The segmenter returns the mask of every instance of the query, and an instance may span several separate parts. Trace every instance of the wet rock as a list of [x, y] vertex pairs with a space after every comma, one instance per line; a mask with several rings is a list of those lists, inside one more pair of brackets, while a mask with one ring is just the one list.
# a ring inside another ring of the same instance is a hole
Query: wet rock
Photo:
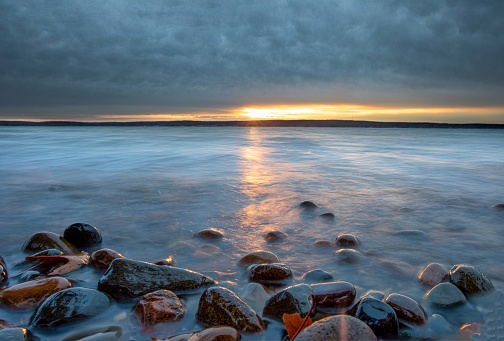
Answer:
[[263, 308], [265, 303], [270, 297], [270, 296], [266, 291], [263, 285], [256, 283], [248, 283], [246, 287], [244, 288], [243, 293], [240, 297], [255, 310], [259, 310]]
[[43, 274], [38, 271], [30, 270], [29, 270], [21, 273], [19, 277], [20, 281], [23, 282], [30, 281], [38, 279], [46, 278], [46, 275]]
[[299, 284], [287, 288], [279, 292], [270, 298], [266, 303], [263, 310], [263, 316], [271, 318], [282, 322], [282, 317], [284, 313], [292, 314], [297, 313], [302, 317], [306, 316], [311, 308], [313, 291], [309, 285], [303, 284]]
[[424, 299], [427, 304], [431, 304], [439, 306], [447, 307], [452, 306], [459, 304], [465, 303], [466, 299], [464, 295], [456, 286], [451, 283], [440, 283], [430, 290], [425, 294]]
[[335, 217], [334, 213], [327, 212], [327, 213], [320, 214], [320, 217], [327, 219], [334, 219]]
[[261, 251], [256, 251], [248, 254], [239, 260], [238, 264], [243, 267], [247, 267], [253, 264], [261, 264], [280, 263], [280, 259], [273, 253], [268, 251], [264, 251], [260, 250]]
[[159, 260], [153, 263], [157, 265], [172, 266], [176, 266], [176, 263], [173, 256], [171, 255], [167, 257], [167, 258]]
[[335, 246], [334, 243], [331, 242], [326, 240], [318, 240], [313, 243], [313, 246], [317, 247], [326, 248], [333, 248]]
[[102, 243], [102, 237], [100, 232], [97, 227], [92, 226], [88, 224], [82, 223], [74, 223], [66, 228], [64, 231], [63, 237], [75, 246], [79, 248], [83, 248]]
[[204, 245], [200, 245], [195, 251], [195, 255], [201, 257], [208, 257], [209, 255], [213, 255], [218, 254], [221, 250], [219, 247], [211, 244], [202, 244]]
[[360, 240], [355, 236], [351, 234], [340, 234], [335, 240], [335, 244], [339, 246], [356, 246], [360, 244]]
[[494, 205], [493, 204], [492, 208], [499, 211], [504, 211], [504, 203], [498, 203]]
[[73, 254], [78, 253], [75, 247], [68, 241], [63, 237], [51, 232], [40, 232], [33, 235], [26, 241], [22, 247], [22, 252], [28, 252], [32, 253], [42, 251], [49, 249], [57, 249], [61, 251], [65, 254]]
[[8, 275], [7, 266], [3, 258], [3, 257], [0, 256], [0, 287], [2, 287], [8, 284]]
[[90, 258], [89, 265], [96, 268], [101, 269], [107, 269], [110, 265], [114, 259], [121, 258], [126, 258], [121, 254], [113, 249], [104, 248], [93, 252]]
[[334, 276], [327, 272], [321, 269], [314, 269], [303, 274], [302, 279], [307, 282], [312, 283], [329, 282], [334, 281]]
[[338, 261], [342, 263], [351, 264], [358, 263], [363, 257], [361, 253], [359, 251], [351, 249], [347, 249], [343, 248], [336, 251], [335, 254], [337, 257]]
[[56, 327], [85, 319], [100, 314], [108, 308], [109, 304], [109, 300], [106, 295], [94, 289], [84, 288], [71, 288], [60, 291], [52, 295], [43, 302], [34, 313], [31, 319], [31, 324], [35, 327], [45, 328]]
[[493, 291], [494, 287], [490, 280], [481, 272], [473, 266], [465, 264], [459, 264], [452, 267], [449, 272], [449, 278], [450, 282], [457, 286], [465, 295], [474, 295]]
[[205, 229], [198, 232], [194, 234], [194, 237], [210, 240], [218, 240], [223, 238], [224, 236], [223, 232], [219, 230], [212, 228], [210, 229]]
[[242, 300], [232, 291], [222, 287], [216, 286], [208, 289], [203, 293], [200, 299], [196, 316], [199, 321], [209, 326], [214, 326], [225, 325], [230, 326], [244, 333], [257, 333], [265, 330], [265, 324], [256, 312]]
[[318, 206], [314, 203], [311, 201], [304, 201], [300, 203], [300, 207], [302, 207], [304, 209], [314, 210], [318, 208]]
[[38, 307], [43, 301], [56, 292], [72, 287], [72, 284], [67, 279], [60, 277], [52, 277], [49, 278], [21, 283], [7, 288], [0, 292], [0, 303], [5, 306], [17, 309], [29, 309]]
[[403, 321], [407, 323], [411, 323], [421, 325], [425, 323], [427, 319], [427, 317], [423, 308], [420, 304], [411, 298], [407, 296], [399, 294], [391, 294], [385, 298], [384, 302], [393, 308], [396, 313], [398, 318]]
[[311, 285], [315, 298], [317, 306], [324, 307], [328, 307], [341, 308], [349, 306], [354, 300], [356, 296], [356, 290], [354, 286], [350, 283], [345, 281], [337, 281], [335, 282], [316, 284]]
[[110, 327], [95, 328], [87, 330], [81, 331], [65, 338], [61, 341], [118, 341], [122, 335], [122, 329], [117, 326], [108, 326]]
[[371, 297], [380, 300], [380, 301], [384, 299], [385, 298], [385, 294], [383, 292], [375, 290], [369, 290], [361, 296], [361, 300], [362, 299], [366, 297]]
[[186, 307], [178, 297], [172, 292], [168, 290], [157, 290], [157, 291], [144, 295], [142, 300], [138, 302], [134, 309], [135, 313], [139, 318], [143, 326], [148, 326], [161, 322], [180, 320], [186, 313]]
[[418, 274], [417, 278], [419, 282], [429, 287], [433, 287], [440, 283], [444, 282], [448, 280], [448, 268], [442, 264], [436, 263], [431, 263], [421, 269]]
[[31, 331], [27, 329], [20, 327], [8, 327], [10, 328], [0, 329], [0, 340], [5, 341], [39, 341], [39, 338], [33, 335]]
[[453, 335], [453, 328], [449, 322], [441, 315], [438, 314], [434, 314], [429, 317], [428, 322], [428, 329], [429, 333], [428, 335], [431, 339], [438, 340], [442, 340], [444, 336]]
[[284, 240], [287, 239], [288, 235], [280, 231], [269, 231], [271, 232], [267, 232], [264, 236], [264, 239], [268, 242], [279, 242]]
[[353, 317], [344, 315], [339, 315], [335, 316], [331, 316], [318, 321], [302, 330], [296, 338], [296, 341], [310, 341], [314, 340], [335, 341], [354, 341], [377, 340], [376, 336], [368, 325], [362, 321]]
[[362, 321], [371, 328], [375, 335], [383, 339], [397, 339], [399, 331], [399, 325], [398, 318], [394, 310], [388, 304], [371, 297], [364, 297], [359, 304], [355, 316], [355, 317]]
[[153, 291], [163, 289], [175, 292], [186, 291], [200, 288], [214, 283], [212, 279], [195, 272], [181, 268], [162, 266], [149, 263], [122, 258], [118, 258], [113, 261], [108, 269], [98, 282], [98, 290], [105, 292], [117, 299], [123, 299], [139, 297]]
[[292, 272], [288, 266], [284, 264], [278, 263], [274, 263], [270, 264], [254, 264], [248, 267], [247, 272], [248, 270], [250, 281], [256, 282], [267, 285], [280, 285], [284, 284], [289, 281], [293, 277]]
[[32, 256], [26, 257], [26, 260], [33, 261], [39, 261], [40, 263], [35, 266], [31, 268], [39, 271], [44, 274], [51, 276], [56, 275], [60, 275], [68, 273], [79, 269], [83, 266], [88, 264], [90, 258], [86, 252], [84, 252], [78, 255], [70, 255], [48, 256]]
[[193, 333], [182, 334], [164, 339], [161, 340], [156, 338], [152, 338], [152, 341], [216, 341], [236, 341], [240, 340], [240, 336], [239, 332], [235, 329], [231, 327], [227, 326], [218, 326], [209, 328]]

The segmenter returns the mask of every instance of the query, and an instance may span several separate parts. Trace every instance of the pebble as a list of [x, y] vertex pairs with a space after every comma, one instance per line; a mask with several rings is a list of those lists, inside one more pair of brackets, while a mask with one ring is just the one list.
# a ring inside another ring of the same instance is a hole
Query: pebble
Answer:
[[426, 322], [427, 318], [425, 311], [421, 305], [410, 297], [400, 294], [393, 293], [387, 296], [383, 301], [393, 308], [396, 313], [398, 318], [402, 321], [420, 325], [424, 324]]
[[99, 269], [107, 269], [110, 265], [114, 259], [121, 258], [125, 258], [121, 253], [111, 249], [106, 248], [95, 251], [91, 254], [89, 265]]
[[320, 214], [320, 217], [328, 219], [334, 219], [335, 217], [334, 213], [327, 212], [327, 213]]
[[141, 301], [138, 302], [134, 309], [135, 313], [139, 318], [143, 326], [148, 326], [161, 322], [172, 321], [182, 319], [186, 312], [186, 307], [178, 297], [172, 292], [168, 290], [158, 290], [144, 295]]
[[67, 240], [73, 245], [79, 248], [83, 248], [102, 243], [102, 237], [100, 232], [98, 228], [85, 223], [74, 223], [66, 228], [64, 231], [63, 237]]
[[35, 327], [44, 328], [49, 328], [61, 326], [95, 316], [106, 310], [109, 306], [109, 299], [102, 292], [92, 289], [78, 287], [80, 288], [71, 288], [60, 291], [52, 295], [41, 304], [32, 316], [30, 324]]
[[254, 264], [249, 266], [247, 270], [249, 274], [249, 278], [251, 281], [267, 285], [282, 285], [288, 282], [293, 277], [291, 269], [287, 265], [279, 263], [273, 263], [269, 264]]
[[40, 232], [33, 235], [26, 241], [22, 247], [22, 252], [28, 252], [32, 253], [42, 251], [49, 249], [57, 249], [61, 251], [65, 254], [73, 254], [78, 253], [78, 250], [68, 241], [63, 237], [55, 233], [49, 232]]
[[311, 201], [304, 201], [300, 203], [300, 207], [305, 208], [303, 209], [307, 209], [314, 210], [318, 208], [318, 206], [316, 204]]
[[393, 308], [387, 304], [381, 301], [371, 297], [366, 297], [361, 300], [358, 306], [355, 317], [361, 320], [372, 329], [375, 335], [383, 339], [397, 339], [399, 332], [399, 323], [397, 315]]
[[340, 234], [335, 240], [335, 244], [339, 246], [356, 246], [360, 244], [360, 240], [355, 236], [351, 234]]
[[335, 341], [356, 341], [377, 340], [376, 336], [368, 325], [362, 321], [353, 317], [344, 315], [337, 315], [325, 318], [314, 323], [301, 331], [296, 338], [296, 341], [310, 341], [314, 340]]
[[499, 211], [504, 211], [504, 203], [498, 203], [494, 205], [493, 204], [492, 208]]
[[448, 280], [448, 268], [442, 264], [436, 263], [430, 263], [420, 270], [417, 277], [418, 281], [426, 286], [433, 287], [439, 284]]
[[337, 281], [335, 282], [316, 284], [311, 285], [315, 297], [316, 305], [322, 307], [341, 308], [349, 306], [354, 300], [356, 296], [356, 290], [354, 286], [350, 283], [345, 281]]
[[170, 266], [176, 266], [176, 263], [174, 257], [171, 255], [166, 258], [159, 260], [153, 263], [157, 265]]
[[283, 232], [279, 231], [269, 231], [264, 235], [264, 239], [268, 242], [278, 242], [283, 241], [288, 238], [288, 235]]
[[266, 327], [263, 321], [255, 311], [233, 292], [225, 287], [215, 286], [209, 288], [201, 295], [196, 316], [198, 320], [206, 325], [211, 326], [227, 325], [245, 333], [255, 333], [264, 331]]
[[271, 318], [282, 322], [282, 317], [284, 313], [291, 314], [297, 313], [302, 317], [306, 316], [311, 308], [313, 291], [309, 285], [305, 284], [299, 284], [287, 288], [279, 292], [270, 298], [269, 298], [264, 307], [262, 316]]
[[313, 243], [313, 246], [327, 248], [332, 248], [334, 247], [334, 243], [330, 242], [332, 241], [322, 240], [318, 240]]
[[243, 267], [247, 267], [253, 264], [263, 264], [276, 263], [280, 263], [280, 259], [273, 253], [268, 251], [258, 250], [260, 251], [255, 251], [246, 255], [239, 260], [238, 265], [242, 266]]
[[335, 253], [339, 262], [348, 264], [352, 264], [357, 263], [363, 258], [362, 254], [358, 251], [353, 249], [350, 249], [343, 248], [338, 250]]
[[334, 276], [331, 274], [321, 269], [315, 269], [309, 271], [302, 275], [302, 279], [307, 282], [311, 283], [330, 282], [334, 281]]
[[463, 293], [456, 286], [451, 283], [440, 283], [430, 290], [424, 295], [424, 299], [427, 304], [431, 304], [444, 307], [447, 307], [465, 303], [466, 299]]
[[1, 304], [10, 308], [21, 309], [37, 308], [43, 301], [56, 292], [66, 289], [71, 288], [72, 284], [66, 279], [62, 277], [52, 277], [43, 279], [30, 281], [22, 283], [3, 289], [0, 293], [0, 302]]
[[480, 271], [474, 267], [470, 265], [464, 264], [459, 264], [453, 266], [449, 271], [449, 278], [450, 282], [457, 286], [465, 295], [473, 295], [480, 294], [493, 291], [494, 287], [491, 281]]
[[209, 228], [211, 229], [206, 229], [199, 231], [193, 235], [195, 237], [208, 240], [218, 240], [223, 238], [224, 237], [224, 233], [220, 230], [213, 228]]
[[123, 299], [139, 297], [153, 291], [164, 289], [176, 292], [193, 290], [213, 284], [213, 280], [199, 273], [185, 269], [174, 267], [161, 266], [150, 263], [132, 260], [124, 258], [118, 258], [113, 261], [108, 269], [98, 282], [98, 290], [105, 292], [113, 297], [117, 299]]

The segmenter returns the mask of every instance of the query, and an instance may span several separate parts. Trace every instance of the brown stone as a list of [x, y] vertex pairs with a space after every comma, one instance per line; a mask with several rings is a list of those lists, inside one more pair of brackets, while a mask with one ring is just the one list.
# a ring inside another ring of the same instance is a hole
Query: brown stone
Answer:
[[238, 263], [239, 265], [243, 267], [247, 267], [253, 264], [263, 264], [276, 263], [280, 263], [280, 259], [273, 253], [272, 252], [259, 250], [260, 251], [255, 251], [244, 256]]
[[326, 240], [318, 240], [313, 243], [313, 246], [319, 247], [332, 248], [335, 246], [334, 243], [331, 242]]
[[326, 307], [330, 307], [341, 308], [346, 307], [351, 304], [354, 300], [356, 296], [356, 289], [351, 283], [343, 281], [337, 281], [335, 282], [323, 283], [311, 285], [315, 298], [317, 306]]
[[144, 326], [149, 326], [161, 322], [180, 320], [184, 315], [186, 311], [186, 307], [178, 297], [172, 291], [166, 290], [157, 290], [157, 291], [144, 295], [142, 300], [138, 302], [134, 309], [135, 314], [137, 315]]
[[289, 236], [283, 232], [279, 231], [271, 231], [269, 232], [268, 232], [264, 235], [264, 239], [268, 242], [277, 242], [285, 240], [285, 239]]
[[49, 232], [40, 232], [31, 236], [24, 244], [21, 251], [33, 253], [46, 250], [47, 249], [57, 249], [61, 251], [66, 254], [73, 254], [78, 253], [78, 250], [68, 241], [63, 237], [55, 233]]
[[116, 251], [111, 249], [105, 248], [96, 251], [92, 253], [89, 264], [91, 266], [100, 269], [107, 269], [110, 265], [113, 260], [119, 258], [125, 258], [123, 255]]
[[72, 284], [66, 279], [62, 277], [52, 277], [39, 280], [35, 280], [22, 283], [6, 288], [0, 292], [0, 303], [11, 308], [24, 309], [37, 308], [46, 298], [59, 291], [72, 287]]
[[393, 308], [396, 313], [398, 318], [406, 322], [409, 322], [420, 325], [424, 324], [426, 322], [427, 318], [425, 311], [421, 305], [410, 297], [403, 295], [394, 293], [386, 297], [384, 301], [386, 303]]
[[278, 263], [273, 263], [269, 264], [253, 264], [247, 269], [249, 273], [249, 277], [251, 281], [267, 285], [280, 285], [285, 283], [293, 277], [292, 272], [288, 266], [284, 264]]
[[335, 240], [336, 245], [341, 246], [356, 246], [360, 244], [360, 243], [359, 239], [355, 236], [351, 234], [340, 234]]
[[214, 240], [221, 239], [224, 237], [224, 233], [223, 232], [219, 230], [214, 228], [209, 228], [211, 229], [206, 229], [199, 231], [193, 235], [196, 237], [203, 239], [212, 239]]

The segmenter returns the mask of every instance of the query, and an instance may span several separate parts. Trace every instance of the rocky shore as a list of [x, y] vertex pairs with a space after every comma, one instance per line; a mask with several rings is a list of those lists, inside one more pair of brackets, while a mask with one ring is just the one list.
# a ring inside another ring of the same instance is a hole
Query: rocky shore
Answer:
[[[125, 258], [119, 250], [101, 248], [102, 237], [98, 228], [82, 222], [67, 226], [62, 235], [41, 231], [29, 237], [20, 248], [24, 259], [18, 263], [8, 264], [0, 256], [0, 309], [14, 312], [30, 312], [30, 320], [22, 324], [0, 320], [0, 340], [27, 341], [50, 339], [51, 332], [63, 328], [67, 331], [62, 341], [84, 341], [135, 340], [119, 324], [101, 325], [95, 322], [110, 313], [111, 306], [115, 304], [122, 309], [122, 313], [146, 339], [179, 341], [186, 340], [266, 340], [267, 328], [278, 328], [278, 340], [292, 340], [283, 326], [286, 316], [297, 315], [302, 319], [310, 317], [312, 324], [299, 327], [295, 340], [503, 340], [502, 324], [504, 296], [480, 270], [469, 264], [427, 264], [418, 272], [417, 285], [425, 290], [424, 297], [410, 297], [400, 292], [387, 293], [382, 287], [358, 295], [355, 284], [337, 278], [322, 269], [313, 269], [305, 273], [299, 282], [294, 280], [292, 268], [271, 251], [259, 250], [244, 255], [234, 261], [247, 280], [239, 284], [241, 288], [239, 292], [217, 278], [176, 266], [176, 258], [171, 256], [153, 263]], [[316, 241], [315, 247], [335, 246], [335, 258], [342, 263], [358, 263], [362, 256], [359, 250], [366, 247], [357, 236], [347, 233], [334, 236], [334, 241]], [[194, 316], [196, 329], [160, 336], [158, 325], [175, 323], [188, 315]], [[100, 278], [91, 289], [74, 280], [72, 274], [90, 269]], [[223, 239], [223, 232], [216, 229], [198, 231], [194, 237], [207, 241], [211, 247], [213, 241]], [[270, 242], [287, 237], [279, 231], [270, 231], [265, 238]], [[299, 204], [302, 210], [314, 209], [316, 205], [309, 201]]]

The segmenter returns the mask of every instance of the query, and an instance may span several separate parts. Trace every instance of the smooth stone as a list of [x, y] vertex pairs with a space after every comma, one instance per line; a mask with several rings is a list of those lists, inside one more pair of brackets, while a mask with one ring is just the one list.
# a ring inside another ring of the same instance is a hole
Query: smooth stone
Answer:
[[453, 334], [454, 329], [448, 321], [442, 315], [438, 314], [434, 314], [429, 317], [428, 321], [428, 325], [429, 337], [435, 340], [439, 340], [448, 335]]
[[0, 340], [5, 341], [39, 341], [39, 338], [33, 335], [31, 331], [25, 328], [19, 327], [8, 327], [10, 328], [0, 329]]
[[313, 246], [317, 247], [326, 248], [332, 248], [336, 245], [330, 241], [324, 240], [318, 240], [313, 243]]
[[271, 318], [282, 322], [282, 317], [284, 313], [291, 314], [297, 313], [302, 317], [306, 316], [311, 308], [313, 291], [309, 285], [305, 284], [299, 284], [287, 288], [279, 292], [270, 298], [268, 300], [265, 304], [263, 311], [263, 316]]
[[336, 255], [339, 262], [348, 264], [352, 264], [357, 263], [361, 260], [363, 256], [362, 255], [359, 251], [352, 249], [348, 249], [344, 248], [336, 251], [335, 254]]
[[493, 204], [492, 208], [497, 210], [500, 211], [504, 211], [504, 203], [499, 203], [494, 205]]
[[292, 279], [293, 275], [291, 269], [287, 265], [279, 263], [272, 263], [270, 264], [254, 264], [249, 266], [247, 270], [249, 274], [249, 279], [254, 282], [256, 282], [267, 285], [281, 285]]
[[314, 203], [311, 201], [304, 201], [300, 203], [300, 207], [304, 208], [305, 209], [309, 209], [313, 210], [318, 208], [318, 206]]
[[311, 285], [315, 298], [317, 306], [326, 307], [330, 307], [341, 308], [349, 306], [354, 300], [356, 296], [356, 290], [354, 286], [350, 283], [345, 281], [337, 281], [335, 282], [316, 284]]
[[221, 239], [224, 237], [224, 233], [218, 229], [210, 228], [211, 229], [206, 229], [199, 231], [193, 235], [195, 236], [194, 237], [205, 239], [216, 240]]
[[330, 219], [336, 218], [335, 217], [334, 213], [328, 212], [326, 213], [320, 214], [319, 216], [323, 218]]
[[371, 297], [366, 297], [361, 300], [358, 306], [355, 317], [362, 321], [371, 328], [375, 335], [383, 339], [397, 339], [399, 332], [399, 321], [396, 313], [392, 307], [381, 301]]
[[280, 263], [280, 259], [273, 253], [272, 252], [259, 250], [260, 251], [255, 251], [248, 254], [243, 257], [239, 260], [238, 264], [243, 267], [247, 267], [253, 264], [263, 264], [276, 263]]
[[135, 313], [139, 318], [143, 326], [148, 326], [161, 322], [174, 321], [182, 319], [186, 312], [186, 307], [178, 297], [172, 292], [168, 290], [158, 290], [144, 295], [142, 300], [138, 302], [134, 309]]
[[310, 341], [314, 340], [335, 341], [354, 341], [377, 340], [377, 338], [370, 327], [362, 321], [353, 317], [344, 315], [337, 315], [325, 318], [314, 323], [301, 331], [296, 338], [296, 341]]
[[173, 256], [171, 255], [166, 258], [159, 260], [153, 263], [157, 265], [170, 266], [176, 266], [176, 263]]
[[439, 284], [448, 280], [448, 268], [442, 264], [436, 263], [431, 263], [426, 266], [420, 270], [417, 277], [418, 281], [426, 286], [433, 287]]
[[361, 295], [360, 299], [362, 299], [366, 297], [371, 297], [380, 300], [380, 301], [384, 299], [385, 298], [385, 294], [383, 292], [375, 290], [370, 290], [368, 291], [362, 295]]
[[65, 278], [61, 277], [52, 277], [43, 279], [30, 281], [22, 283], [3, 289], [0, 293], [0, 303], [5, 306], [18, 309], [28, 309], [37, 307], [50, 296], [55, 293], [65, 289], [71, 288], [72, 284]]
[[384, 302], [393, 308], [397, 315], [400, 320], [411, 323], [421, 325], [425, 323], [427, 319], [427, 317], [423, 308], [418, 302], [407, 296], [399, 294], [394, 293], [387, 296], [384, 300]]
[[2, 256], [0, 256], [0, 287], [2, 287], [8, 284], [8, 275], [7, 266]]
[[197, 256], [204, 257], [208, 257], [209, 255], [213, 255], [217, 254], [222, 251], [221, 250], [218, 246], [210, 244], [202, 244], [204, 245], [200, 245], [195, 251], [195, 255]]
[[257, 311], [263, 308], [265, 303], [270, 297], [270, 296], [266, 291], [263, 285], [256, 283], [248, 283], [246, 287], [244, 288], [243, 293], [240, 297], [255, 310]]
[[123, 258], [114, 259], [108, 269], [100, 279], [98, 283], [98, 290], [105, 292], [117, 299], [123, 299], [139, 297], [153, 291], [163, 289], [175, 292], [187, 291], [197, 289], [215, 283], [212, 279], [196, 272], [181, 268], [156, 265], [152, 263], [137, 261]]
[[30, 324], [36, 327], [45, 328], [49, 328], [61, 326], [95, 316], [106, 310], [109, 306], [109, 300], [105, 294], [93, 289], [79, 287], [77, 288], [71, 288], [60, 291], [52, 295], [41, 304], [32, 316]]
[[457, 286], [451, 283], [441, 283], [437, 285], [426, 293], [424, 299], [427, 303], [440, 306], [447, 307], [459, 304], [465, 303], [466, 299], [464, 295]]
[[480, 271], [474, 267], [470, 265], [464, 264], [459, 264], [452, 267], [449, 272], [449, 276], [450, 282], [457, 286], [465, 295], [474, 295], [493, 291], [495, 289], [493, 285], [489, 279]]
[[98, 228], [94, 226], [88, 224], [82, 223], [74, 223], [66, 228], [64, 231], [63, 237], [75, 246], [79, 248], [83, 247], [87, 247], [98, 244], [102, 244], [102, 237], [100, 232]]
[[302, 279], [310, 283], [330, 282], [334, 281], [334, 276], [331, 274], [321, 269], [316, 269], [309, 271], [302, 275]]
[[240, 336], [239, 332], [235, 329], [231, 327], [227, 326], [217, 326], [215, 327], [208, 328], [198, 332], [182, 334], [163, 339], [152, 338], [152, 341], [215, 341], [236, 341], [240, 340]]
[[111, 327], [95, 328], [88, 330], [80, 331], [77, 333], [67, 337], [61, 341], [118, 341], [122, 335], [122, 329], [117, 326], [109, 326]]
[[228, 289], [223, 287], [216, 286], [208, 289], [201, 295], [196, 316], [196, 319], [208, 326], [214, 326], [225, 325], [230, 326], [244, 333], [255, 333], [264, 331], [266, 327], [263, 321], [255, 311], [239, 297], [235, 293]]
[[33, 253], [50, 249], [57, 249], [61, 251], [65, 254], [73, 254], [78, 253], [78, 250], [68, 241], [63, 237], [55, 233], [49, 232], [40, 232], [33, 235], [26, 241], [22, 247], [22, 252], [28, 252]]
[[269, 231], [264, 235], [264, 239], [268, 242], [279, 242], [284, 240], [287, 239], [288, 235], [283, 232], [279, 231]]
[[106, 248], [95, 251], [91, 254], [89, 265], [99, 269], [108, 269], [113, 260], [120, 258], [125, 258], [121, 253], [111, 249]]
[[360, 240], [355, 236], [351, 234], [340, 234], [335, 240], [335, 244], [339, 246], [356, 246], [360, 244]]

